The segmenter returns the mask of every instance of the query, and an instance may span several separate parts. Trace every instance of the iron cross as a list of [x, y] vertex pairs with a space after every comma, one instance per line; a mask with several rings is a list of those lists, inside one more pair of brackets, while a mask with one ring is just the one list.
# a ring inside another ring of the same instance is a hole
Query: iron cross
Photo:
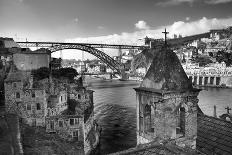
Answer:
[[228, 105], [225, 109], [226, 109], [228, 114], [229, 114], [229, 111], [232, 110], [231, 107], [230, 109]]
[[166, 27], [164, 32], [161, 32], [165, 34], [165, 46], [167, 43], [167, 34], [170, 33], [166, 31]]

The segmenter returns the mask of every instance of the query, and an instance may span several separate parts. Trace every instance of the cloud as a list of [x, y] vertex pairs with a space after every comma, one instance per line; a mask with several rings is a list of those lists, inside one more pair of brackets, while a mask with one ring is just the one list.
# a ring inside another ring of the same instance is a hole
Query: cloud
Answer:
[[17, 0], [21, 3], [25, 0]]
[[149, 29], [149, 27], [145, 21], [142, 20], [138, 21], [135, 25], [135, 27], [138, 29], [142, 29], [140, 30], [145, 29]]
[[77, 23], [79, 20], [78, 18], [75, 18], [74, 21], [75, 22]]
[[162, 2], [158, 2], [157, 5], [161, 6], [165, 6], [178, 5], [184, 3], [188, 3], [192, 5], [192, 3], [196, 0], [162, 0]]
[[101, 30], [105, 28], [106, 27], [100, 26], [96, 27]]
[[227, 3], [232, 2], [232, 0], [206, 0], [205, 3], [210, 4], [214, 4]]
[[186, 21], [189, 21], [190, 19], [190, 17], [186, 17]]
[[[229, 26], [232, 26], [232, 17], [228, 18], [223, 18], [217, 19], [219, 18], [213, 18], [209, 19], [205, 17], [201, 17], [203, 18], [193, 21], [177, 21], [170, 25], [167, 25], [161, 26], [155, 29], [140, 29], [134, 32], [130, 33], [124, 32], [120, 34], [115, 34], [103, 36], [93, 37], [79, 38], [67, 39], [66, 41], [82, 42], [97, 43], [110, 43], [115, 44], [113, 43], [126, 44], [137, 44], [139, 39], [143, 38], [146, 36], [156, 38], [163, 38], [163, 34], [162, 33], [166, 27], [169, 32], [169, 36], [171, 36], [174, 34], [180, 34], [184, 36], [192, 35], [207, 32], [211, 29], [214, 29], [225, 28]], [[140, 23], [142, 22], [137, 22]]]
[[[213, 18], [209, 19], [205, 17], [201, 17], [203, 18], [193, 21], [177, 21], [170, 25], [166, 25], [159, 27], [155, 29], [140, 29], [132, 33], [122, 32], [124, 33], [119, 34], [115, 34], [103, 36], [93, 37], [79, 38], [81, 37], [68, 39], [64, 40], [67, 42], [90, 43], [96, 43], [115, 44], [119, 44], [140, 45], [144, 45], [144, 40], [142, 39], [147, 36], [153, 38], [159, 39], [160, 38], [164, 38], [164, 36], [162, 33], [164, 30], [164, 28], [167, 28], [168, 33], [169, 32], [168, 36], [169, 38], [173, 38], [174, 34], [180, 34], [183, 36], [185, 36], [197, 34], [208, 32], [209, 30], [214, 29], [225, 28], [229, 26], [232, 26], [232, 17], [228, 18]], [[114, 50], [107, 49], [108, 53], [110, 56], [117, 55], [117, 52], [113, 51]], [[109, 52], [112, 51], [114, 52]]]
[[162, 6], [164, 7], [168, 6], [179, 5], [185, 3], [187, 3], [191, 5], [192, 6], [194, 2], [201, 2], [207, 4], [214, 5], [223, 3], [227, 3], [232, 2], [232, 0], [162, 0], [162, 1], [157, 3], [158, 6]]

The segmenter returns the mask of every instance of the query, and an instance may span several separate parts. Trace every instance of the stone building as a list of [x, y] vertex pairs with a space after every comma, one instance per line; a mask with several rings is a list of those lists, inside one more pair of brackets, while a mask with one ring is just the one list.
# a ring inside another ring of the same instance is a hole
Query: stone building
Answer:
[[188, 146], [192, 148], [196, 148], [197, 125], [198, 101], [197, 97], [200, 90], [193, 88], [178, 59], [174, 52], [170, 50], [165, 46], [159, 51], [156, 51], [153, 61], [144, 79], [139, 87], [135, 89], [137, 97], [137, 144], [142, 144], [162, 140], [181, 139], [181, 143], [183, 143]]
[[[95, 148], [98, 143], [99, 139], [99, 128], [95, 120], [94, 119], [94, 114], [93, 107], [94, 109], [93, 100], [93, 93], [94, 91], [86, 89], [86, 87], [83, 87], [82, 77], [80, 77], [79, 81], [75, 84], [70, 84], [69, 87], [67, 97], [69, 101], [69, 108], [66, 109], [60, 113], [53, 113], [53, 115], [48, 115], [46, 118], [46, 131], [52, 133], [52, 132], [57, 133], [61, 137], [67, 140], [72, 141], [77, 141], [82, 143], [84, 151], [87, 155], [93, 148]], [[51, 103], [49, 105], [53, 106], [52, 102], [52, 98], [50, 98]]]
[[13, 53], [13, 59], [15, 66], [16, 64], [17, 69], [25, 71], [38, 69], [42, 67], [46, 67], [49, 68], [49, 64], [51, 60], [51, 53], [49, 50], [45, 49], [40, 49], [33, 51], [29, 50], [31, 49], [23, 48], [16, 48], [17, 51]]
[[30, 73], [28, 72], [16, 71], [11, 71], [5, 80], [4, 86], [5, 90], [5, 103], [6, 111], [10, 113], [15, 113], [19, 116], [28, 124], [36, 126], [44, 126], [45, 124], [45, 117], [47, 114], [47, 94], [46, 94], [44, 89], [38, 88], [33, 88], [31, 85], [33, 84], [29, 82], [30, 77]]
[[50, 132], [48, 133], [54, 132], [58, 134], [61, 137], [65, 139], [70, 141], [74, 140], [77, 141], [84, 142], [84, 136], [83, 129], [84, 123], [83, 116], [81, 115], [71, 115], [61, 114], [63, 115], [59, 115], [51, 116], [46, 118], [46, 132]]

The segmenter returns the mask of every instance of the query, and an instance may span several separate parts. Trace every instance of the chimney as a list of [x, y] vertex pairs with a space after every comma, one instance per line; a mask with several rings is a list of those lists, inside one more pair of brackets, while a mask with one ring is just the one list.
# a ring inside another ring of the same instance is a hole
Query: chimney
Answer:
[[216, 105], [214, 105], [214, 111], [213, 115], [216, 119], [217, 118], [216, 109]]

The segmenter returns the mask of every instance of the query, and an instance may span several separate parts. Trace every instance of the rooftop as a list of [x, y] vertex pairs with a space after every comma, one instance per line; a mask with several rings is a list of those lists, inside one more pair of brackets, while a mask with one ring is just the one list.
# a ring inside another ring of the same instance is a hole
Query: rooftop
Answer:
[[205, 115], [198, 115], [198, 126], [197, 130], [198, 134], [197, 141], [197, 150], [198, 150], [206, 154], [211, 154], [213, 153], [218, 154], [222, 154], [227, 155], [231, 154], [232, 150], [232, 123], [229, 122], [218, 118], [212, 117]]
[[[169, 91], [176, 91], [189, 90], [193, 89], [192, 86], [191, 81], [190, 81], [185, 73], [184, 69], [182, 67], [181, 63], [180, 63], [178, 58], [175, 53], [166, 46], [164, 46], [161, 50], [157, 51], [153, 51], [155, 52], [153, 61], [147, 73], [146, 74], [144, 79], [140, 86], [140, 87], [156, 89], [156, 90]], [[152, 50], [154, 49], [149, 49]]]
[[162, 155], [160, 154], [165, 155], [194, 155], [198, 154], [198, 153], [192, 150], [185, 148], [181, 148], [173, 144], [169, 143], [165, 144], [153, 143], [149, 143], [141, 145], [140, 145], [134, 148], [129, 149], [124, 151], [122, 151], [115, 153], [109, 154], [112, 155]]

